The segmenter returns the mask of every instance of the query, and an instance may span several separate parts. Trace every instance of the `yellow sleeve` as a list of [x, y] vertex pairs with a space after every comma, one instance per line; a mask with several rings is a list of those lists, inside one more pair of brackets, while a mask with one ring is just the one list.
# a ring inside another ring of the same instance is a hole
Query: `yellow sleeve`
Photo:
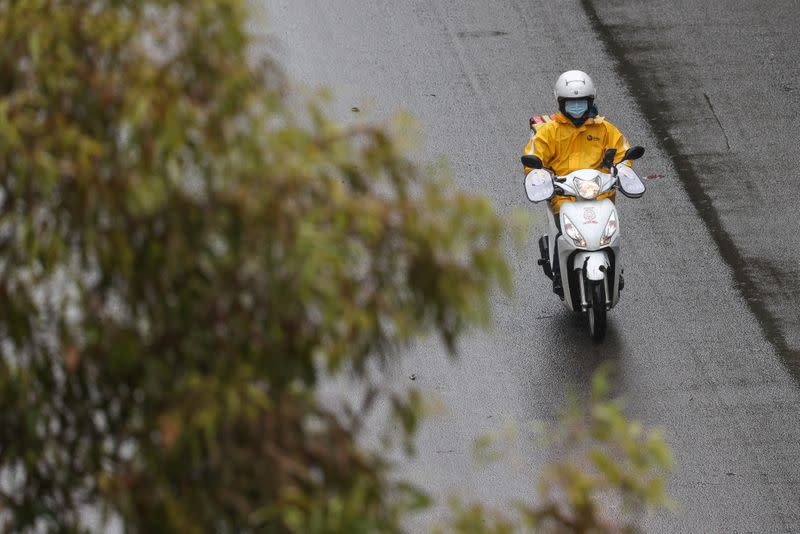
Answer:
[[[523, 155], [535, 155], [542, 161], [545, 168], [549, 167], [549, 165], [552, 155], [552, 151], [547, 133], [547, 129], [543, 129], [534, 135], [532, 135], [525, 147]], [[524, 166], [524, 171], [526, 175], [533, 169]]]
[[[535, 137], [535, 132], [530, 137], [523, 150], [522, 155], [533, 155], [534, 151], [533, 152], [533, 148]], [[523, 166], [524, 174], [527, 175], [532, 169], [528, 168], [530, 167]]]
[[[631, 147], [622, 133], [611, 123], [606, 121], [608, 136], [608, 141], [607, 148], [614, 148], [617, 150], [615, 163], [619, 164], [622, 160], [626, 151]], [[631, 162], [627, 162], [628, 165], [631, 165]]]

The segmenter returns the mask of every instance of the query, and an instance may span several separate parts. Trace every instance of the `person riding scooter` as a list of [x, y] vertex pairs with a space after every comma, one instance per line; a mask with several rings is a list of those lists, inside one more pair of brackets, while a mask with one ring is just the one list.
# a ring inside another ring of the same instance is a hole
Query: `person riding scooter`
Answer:
[[[543, 166], [557, 176], [564, 176], [576, 170], [590, 168], [609, 172], [602, 163], [606, 149], [616, 149], [616, 159], [613, 163], [619, 163], [629, 146], [623, 135], [612, 123], [599, 116], [595, 105], [596, 89], [592, 79], [582, 71], [573, 70], [562, 73], [555, 83], [554, 94], [557, 101], [559, 112], [554, 115], [553, 119], [537, 129], [524, 148], [523, 155], [533, 155], [540, 159]], [[555, 195], [550, 201], [550, 209], [558, 226], [558, 216], [562, 203], [575, 200], [570, 196]], [[553, 272], [554, 291], [562, 295], [558, 266], [554, 264]], [[598, 197], [615, 200], [615, 189]], [[526, 175], [533, 169], [525, 166], [524, 170]]]

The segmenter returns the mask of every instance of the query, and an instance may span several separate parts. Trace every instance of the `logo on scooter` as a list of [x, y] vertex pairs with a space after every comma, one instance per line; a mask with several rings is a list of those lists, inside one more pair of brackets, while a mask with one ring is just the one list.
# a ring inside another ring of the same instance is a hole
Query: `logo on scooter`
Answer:
[[584, 224], [598, 224], [596, 210], [590, 207], [591, 208], [584, 208], [583, 217], [584, 215]]

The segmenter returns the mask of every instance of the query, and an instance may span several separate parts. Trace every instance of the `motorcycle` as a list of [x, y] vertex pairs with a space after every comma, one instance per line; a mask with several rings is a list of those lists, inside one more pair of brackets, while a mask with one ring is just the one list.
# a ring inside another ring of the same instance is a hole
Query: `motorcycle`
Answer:
[[633, 147], [628, 149], [619, 163], [615, 164], [616, 149], [605, 150], [602, 166], [611, 172], [606, 173], [593, 169], [582, 169], [560, 177], [543, 168], [542, 160], [535, 156], [522, 156], [522, 164], [533, 170], [526, 175], [524, 185], [529, 200], [535, 203], [547, 201], [556, 194], [574, 197], [575, 202], [564, 202], [557, 216], [548, 209], [548, 233], [539, 240], [541, 258], [537, 261], [547, 277], [554, 281], [554, 291], [572, 311], [587, 314], [591, 338], [597, 342], [604, 338], [607, 325], [607, 312], [618, 303], [624, 280], [622, 276], [620, 219], [614, 203], [607, 198], [598, 200], [598, 196], [615, 188], [628, 198], [640, 198], [645, 192], [645, 185], [630, 166], [621, 163], [639, 159], [644, 153], [644, 147]]

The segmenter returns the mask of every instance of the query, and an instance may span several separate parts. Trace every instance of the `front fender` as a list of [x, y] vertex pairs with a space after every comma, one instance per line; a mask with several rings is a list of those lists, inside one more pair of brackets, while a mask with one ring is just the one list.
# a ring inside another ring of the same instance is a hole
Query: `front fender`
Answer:
[[603, 250], [599, 251], [583, 251], [576, 254], [573, 265], [575, 270], [580, 269], [585, 269], [585, 274], [588, 279], [594, 281], [602, 281], [605, 277], [605, 273], [610, 265], [610, 261], [606, 251]]

